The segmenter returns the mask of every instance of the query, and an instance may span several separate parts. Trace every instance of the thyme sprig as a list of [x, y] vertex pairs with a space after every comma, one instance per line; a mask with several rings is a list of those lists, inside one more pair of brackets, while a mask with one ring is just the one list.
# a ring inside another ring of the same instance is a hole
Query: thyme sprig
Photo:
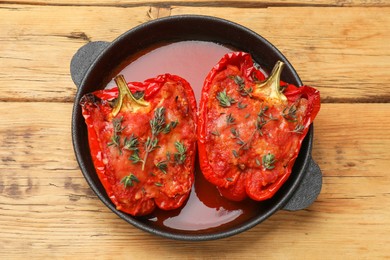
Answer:
[[135, 182], [139, 183], [140, 181], [139, 180], [134, 174], [130, 173], [129, 175], [124, 177], [125, 178], [122, 178], [120, 182], [124, 184], [125, 188], [132, 187], [133, 187], [135, 183], [133, 182]]
[[170, 133], [172, 129], [176, 128], [176, 127], [178, 123], [177, 119], [176, 121], [173, 121], [167, 124], [166, 125], [163, 130], [162, 132], [165, 134], [166, 134]]
[[186, 153], [187, 149], [183, 143], [179, 141], [176, 141], [175, 144], [176, 150], [177, 148], [177, 153], [174, 154], [174, 159], [177, 164], [183, 164], [186, 158]]
[[302, 134], [305, 128], [305, 126], [301, 124], [297, 124], [294, 129], [293, 131], [290, 131], [294, 133]]
[[[240, 136], [240, 135], [239, 131], [235, 128], [231, 128], [230, 131], [232, 133], [233, 137], [231, 138], [236, 139], [237, 139], [236, 143], [240, 145], [239, 150], [237, 151], [244, 150], [249, 150], [250, 146], [251, 143], [253, 139], [256, 132], [257, 131], [252, 132], [252, 133], [248, 141], [244, 141]], [[233, 154], [236, 158], [239, 157], [238, 152], [235, 150], [232, 151]]]
[[129, 158], [129, 160], [131, 160], [133, 164], [138, 164], [136, 163], [142, 162], [142, 161], [139, 155], [139, 152], [134, 152]]
[[246, 88], [245, 81], [243, 78], [237, 75], [233, 77], [234, 82], [238, 85], [238, 89], [237, 89], [240, 94], [245, 97], [247, 96], [252, 97], [253, 88], [252, 87]]
[[235, 128], [231, 128], [230, 131], [233, 136], [233, 139], [236, 139], [236, 143], [240, 145], [238, 152], [236, 150], [231, 151], [236, 158], [238, 157], [238, 153], [239, 151], [244, 150], [249, 150], [254, 139], [255, 139], [256, 133], [258, 133], [262, 136], [263, 134], [262, 129], [264, 125], [271, 121], [278, 120], [278, 119], [274, 117], [271, 113], [267, 113], [268, 109], [269, 111], [269, 106], [263, 106], [263, 104], [257, 116], [255, 123], [255, 128], [253, 132], [251, 134], [247, 141], [243, 140], [240, 136], [239, 130]]
[[291, 105], [290, 107], [285, 107], [282, 112], [282, 116], [287, 120], [291, 122], [296, 122], [297, 118], [296, 120], [296, 113], [297, 109], [295, 105]]
[[142, 160], [137, 160], [142, 162], [142, 170], [144, 170], [148, 155], [158, 147], [158, 137], [157, 139], [158, 134], [162, 132], [165, 128], [166, 127], [165, 114], [165, 109], [164, 107], [160, 107], [156, 109], [154, 113], [154, 117], [150, 120], [150, 125], [152, 134], [149, 138], [148, 136], [145, 145], [145, 152], [144, 156]]
[[139, 143], [138, 139], [134, 134], [130, 134], [132, 135], [129, 138], [125, 137], [124, 140], [124, 144], [123, 148], [129, 150], [133, 151], [137, 151], [138, 153], [139, 149], [138, 150]]
[[275, 156], [274, 154], [269, 153], [265, 155], [262, 158], [262, 163], [265, 169], [270, 170], [274, 169], [275, 167], [275, 165], [274, 165], [276, 161]]
[[226, 121], [227, 125], [235, 124], [235, 119], [231, 113], [227, 115], [226, 116]]
[[112, 121], [113, 127], [113, 134], [111, 138], [111, 142], [108, 143], [108, 146], [113, 146], [118, 147], [120, 153], [121, 153], [120, 144], [120, 135], [125, 128], [126, 127], [122, 127], [123, 116], [118, 118], [114, 118]]
[[144, 158], [141, 160], [138, 161], [142, 162], [142, 170], [144, 170], [145, 166], [149, 153], [150, 153], [156, 149], [158, 144], [158, 140], [156, 136], [152, 134], [152, 137], [147, 137], [147, 139], [145, 143], [145, 151]]
[[268, 106], [263, 106], [263, 104], [259, 112], [256, 119], [255, 126], [256, 130], [258, 131], [260, 135], [263, 135], [262, 130], [263, 126], [264, 126], [271, 121], [275, 121], [278, 120], [277, 118], [273, 117], [274, 116], [270, 113], [266, 114], [269, 108]]
[[155, 166], [165, 174], [167, 174], [168, 166], [168, 162], [167, 160], [163, 160], [163, 161], [158, 162]]
[[130, 134], [132, 135], [128, 138], [126, 137], [125, 136], [123, 149], [126, 149], [134, 152], [132, 154], [129, 158], [129, 160], [130, 160], [135, 164], [141, 161], [140, 157], [139, 156], [139, 142], [137, 137], [133, 134]]
[[151, 121], [150, 119], [150, 124], [152, 131], [152, 135], [156, 136], [157, 135], [161, 132], [162, 132], [166, 123], [165, 120], [165, 109], [164, 107], [160, 107], [155, 110], [153, 119]]
[[233, 104], [237, 102], [236, 101], [235, 99], [227, 95], [226, 90], [225, 88], [224, 90], [217, 93], [216, 97], [219, 102], [220, 106], [225, 108], [229, 107]]
[[237, 139], [236, 143], [240, 145], [244, 145], [246, 143], [242, 138], [241, 140], [240, 134], [238, 130], [239, 129], [233, 128], [231, 128], [230, 131], [232, 133], [233, 137], [233, 139]]
[[287, 120], [291, 122], [296, 122], [297, 120], [297, 109], [298, 111], [297, 105], [300, 100], [299, 97], [291, 106], [287, 106], [283, 109], [282, 114], [283, 117]]

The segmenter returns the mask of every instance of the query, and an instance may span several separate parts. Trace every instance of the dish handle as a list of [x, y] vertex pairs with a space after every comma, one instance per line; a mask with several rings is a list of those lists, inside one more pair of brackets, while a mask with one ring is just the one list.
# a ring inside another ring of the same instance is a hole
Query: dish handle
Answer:
[[110, 43], [103, 41], [96, 41], [94, 42], [90, 42], [83, 46], [76, 52], [72, 58], [70, 65], [70, 71], [72, 79], [76, 86], [79, 87], [82, 81], [88, 70], [99, 55]]
[[291, 211], [295, 211], [304, 209], [309, 207], [317, 198], [321, 190], [322, 186], [322, 173], [317, 163], [311, 158], [305, 175], [299, 186], [291, 198], [283, 208], [283, 210]]

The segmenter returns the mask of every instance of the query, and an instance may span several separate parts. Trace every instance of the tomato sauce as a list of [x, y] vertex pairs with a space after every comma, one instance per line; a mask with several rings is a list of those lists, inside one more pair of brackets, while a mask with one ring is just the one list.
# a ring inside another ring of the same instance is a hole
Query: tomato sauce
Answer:
[[[193, 232], [208, 230], [215, 230], [225, 229], [255, 216], [259, 211], [260, 205], [254, 201], [248, 199], [244, 201], [238, 202], [229, 201], [220, 195], [216, 187], [205, 180], [198, 166], [196, 166], [195, 175], [195, 182], [188, 200], [181, 208], [175, 210], [167, 211], [157, 209], [152, 214], [142, 219], [147, 222], [162, 228]], [[146, 52], [136, 57], [131, 57], [123, 68], [118, 74], [123, 74], [127, 81], [138, 81], [142, 82], [146, 79], [165, 73], [175, 74], [187, 80], [191, 85], [194, 91], [197, 101], [199, 101], [204, 80], [211, 69], [221, 58], [225, 54], [232, 51], [231, 48], [210, 42], [198, 41], [183, 41], [160, 46]], [[114, 83], [110, 82], [107, 87], [111, 87]]]

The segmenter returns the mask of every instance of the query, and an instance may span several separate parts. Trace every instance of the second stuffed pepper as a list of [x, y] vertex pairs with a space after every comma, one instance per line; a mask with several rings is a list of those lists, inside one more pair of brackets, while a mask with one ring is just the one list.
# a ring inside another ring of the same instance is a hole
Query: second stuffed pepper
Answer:
[[316, 89], [306, 86], [297, 87], [280, 81], [280, 77], [283, 66], [283, 62], [278, 62], [267, 79], [248, 53], [235, 52], [224, 56], [208, 75], [203, 87], [199, 110], [198, 127], [198, 145], [201, 170], [207, 180], [217, 186], [222, 195], [229, 199], [239, 201], [249, 197], [255, 200], [261, 201], [272, 197], [289, 177], [298, 154], [303, 140], [320, 108], [320, 98], [319, 93]]

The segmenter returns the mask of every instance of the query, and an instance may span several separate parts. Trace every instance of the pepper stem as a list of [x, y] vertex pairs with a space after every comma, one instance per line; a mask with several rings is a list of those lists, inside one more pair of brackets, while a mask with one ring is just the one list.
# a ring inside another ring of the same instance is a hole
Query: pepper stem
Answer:
[[117, 100], [113, 108], [112, 113], [114, 117], [119, 113], [122, 108], [123, 104], [130, 104], [134, 107], [141, 107], [141, 106], [145, 107], [149, 106], [149, 103], [142, 98], [136, 99], [128, 88], [127, 83], [123, 75], [119, 75], [114, 78], [115, 83], [117, 84], [119, 93], [118, 96]]
[[287, 99], [285, 95], [281, 92], [280, 87], [280, 81], [281, 73], [283, 69], [284, 65], [284, 63], [280, 61], [278, 61], [275, 65], [269, 77], [265, 80], [257, 84], [257, 89], [262, 92], [266, 92], [267, 95], [268, 93], [269, 98], [278, 100], [283, 101], [287, 101]]

